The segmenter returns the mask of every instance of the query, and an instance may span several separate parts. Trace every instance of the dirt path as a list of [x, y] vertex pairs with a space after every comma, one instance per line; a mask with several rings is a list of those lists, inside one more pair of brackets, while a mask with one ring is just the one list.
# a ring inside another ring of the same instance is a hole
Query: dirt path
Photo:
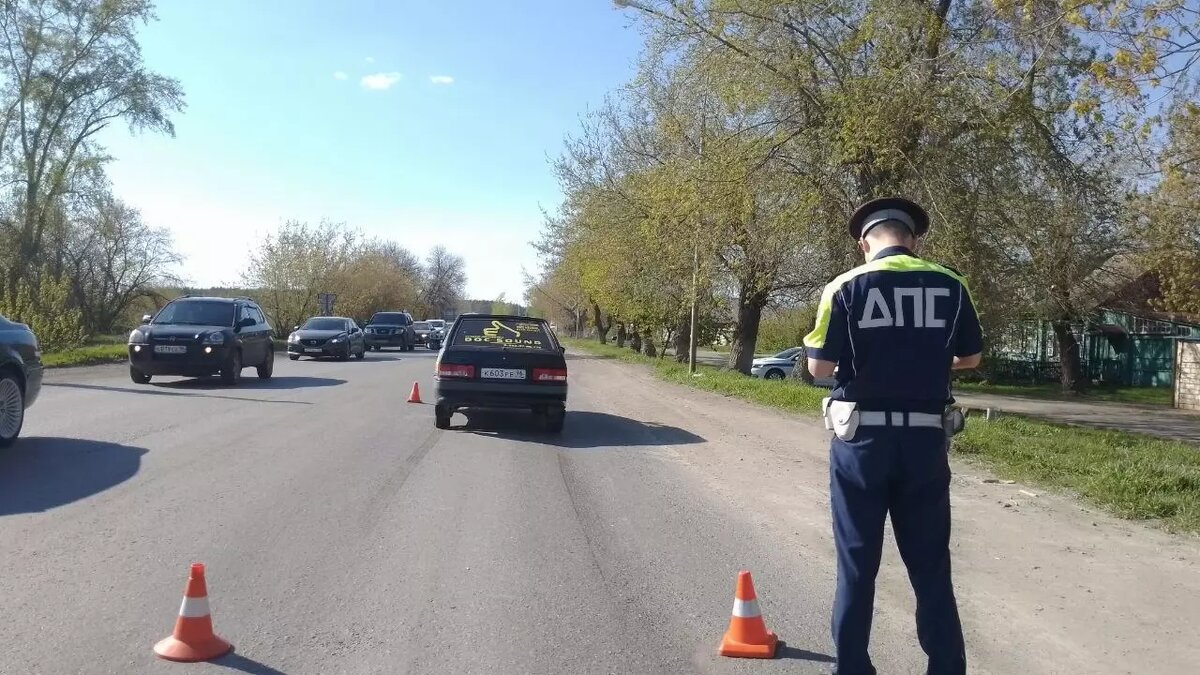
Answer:
[[956, 394], [955, 399], [960, 404], [973, 409], [990, 408], [1060, 423], [1122, 430], [1164, 438], [1200, 444], [1200, 415], [1185, 411], [1160, 407], [1090, 401], [1063, 401], [985, 394]]
[[[953, 485], [955, 579], [973, 673], [1017, 674], [1056, 673], [1195, 673], [1200, 662], [1200, 642], [1195, 637], [1200, 620], [1200, 538], [1173, 535], [1136, 523], [1122, 521], [1085, 507], [1070, 499], [1025, 486], [983, 483], [988, 476], [976, 468], [956, 461]], [[796, 562], [833, 581], [834, 562], [828, 510], [827, 433], [819, 422], [658, 381], [642, 368], [587, 357], [573, 358], [573, 385], [610, 401], [614, 412], [640, 421], [682, 427], [708, 441], [679, 448], [679, 458], [717, 493], [747, 514], [784, 549], [795, 551]], [[880, 575], [876, 606], [876, 631], [902, 630], [913, 636], [911, 591], [893, 543], [888, 542]], [[775, 598], [766, 602], [806, 602], [828, 607], [831, 598]]]

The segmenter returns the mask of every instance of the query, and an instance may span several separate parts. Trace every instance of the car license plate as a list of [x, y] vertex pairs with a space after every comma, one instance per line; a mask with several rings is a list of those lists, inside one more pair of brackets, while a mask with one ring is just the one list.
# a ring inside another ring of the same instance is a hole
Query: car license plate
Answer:
[[481, 378], [488, 379], [506, 379], [523, 380], [526, 376], [526, 371], [522, 369], [486, 368], [482, 368], [480, 374]]
[[307, 353], [321, 353], [323, 350], [320, 348], [306, 348], [304, 351]]
[[188, 347], [180, 345], [156, 345], [154, 348], [155, 353], [170, 354], [181, 354], [186, 353]]

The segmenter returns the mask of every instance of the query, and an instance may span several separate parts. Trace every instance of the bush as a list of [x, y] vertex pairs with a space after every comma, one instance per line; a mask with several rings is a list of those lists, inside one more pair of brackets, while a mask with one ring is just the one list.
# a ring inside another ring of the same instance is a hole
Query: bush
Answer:
[[28, 325], [38, 338], [43, 351], [59, 351], [83, 345], [86, 338], [80, 311], [70, 305], [70, 281], [65, 278], [56, 279], [44, 271], [38, 283], [23, 279], [18, 283], [14, 300], [10, 303], [0, 298], [0, 313], [12, 320]]

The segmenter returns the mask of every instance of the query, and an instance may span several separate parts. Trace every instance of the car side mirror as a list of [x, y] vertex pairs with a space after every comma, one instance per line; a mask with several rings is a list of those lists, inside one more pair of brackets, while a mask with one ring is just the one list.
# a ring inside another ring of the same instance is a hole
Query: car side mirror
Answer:
[[566, 346], [560, 346], [560, 351], [565, 354], [567, 350]]
[[152, 321], [153, 317], [151, 314], [144, 314], [141, 319], [143, 325], [144, 324], [148, 324]]
[[237, 327], [242, 328], [255, 326], [256, 322], [253, 318], [247, 317], [242, 319], [238, 322]]
[[293, 325], [293, 331], [297, 331], [301, 328], [300, 327], [299, 325], [295, 325], [294, 327]]

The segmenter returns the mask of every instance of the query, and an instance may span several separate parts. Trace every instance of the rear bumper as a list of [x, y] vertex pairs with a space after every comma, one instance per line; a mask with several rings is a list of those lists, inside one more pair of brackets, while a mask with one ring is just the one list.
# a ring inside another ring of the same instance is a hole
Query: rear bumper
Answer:
[[566, 384], [540, 384], [442, 380], [435, 377], [435, 395], [437, 404], [455, 408], [496, 408], [527, 409], [550, 405], [565, 405], [568, 388]]
[[190, 377], [206, 376], [219, 372], [228, 357], [228, 347], [224, 345], [209, 345], [211, 352], [203, 352], [206, 346], [188, 345], [188, 353], [173, 355], [154, 354], [152, 345], [129, 345], [128, 349], [130, 365], [146, 375], [172, 375]]

